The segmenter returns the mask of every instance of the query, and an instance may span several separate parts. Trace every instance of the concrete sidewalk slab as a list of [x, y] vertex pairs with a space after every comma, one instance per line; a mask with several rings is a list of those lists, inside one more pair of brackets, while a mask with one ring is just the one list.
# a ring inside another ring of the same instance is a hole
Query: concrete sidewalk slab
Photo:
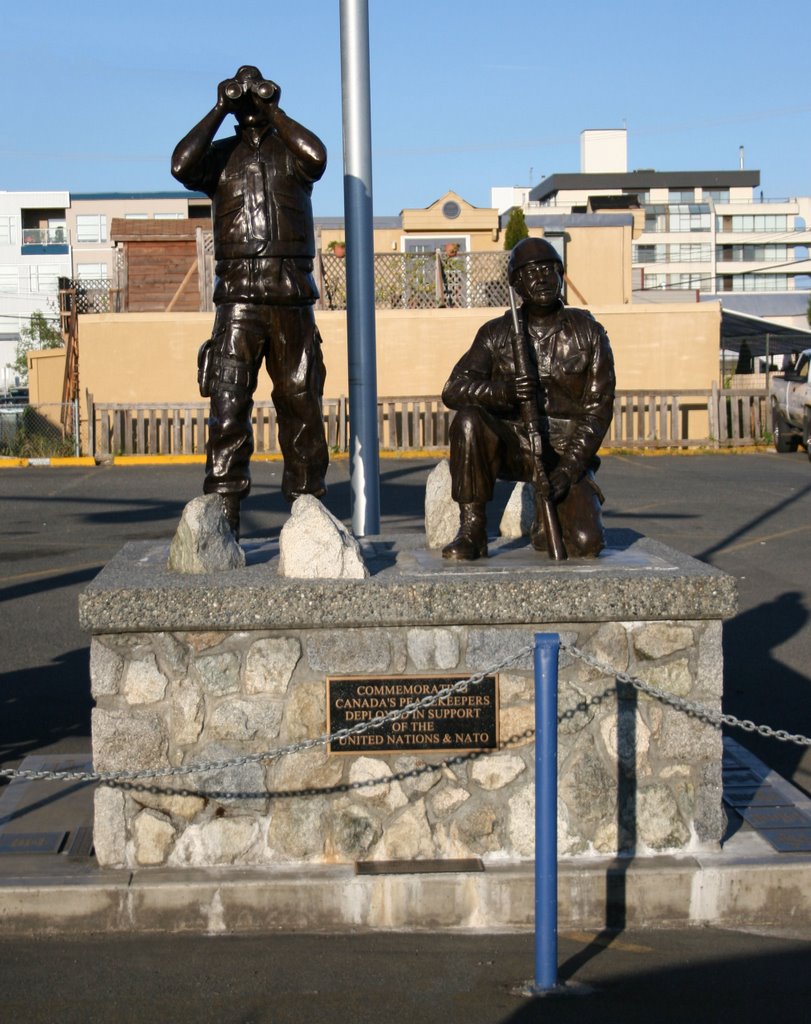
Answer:
[[[344, 932], [364, 930], [462, 931], [530, 931], [534, 925], [534, 867], [528, 863], [487, 863], [481, 872], [422, 872], [418, 861], [410, 865], [411, 873], [359, 875], [353, 865], [298, 865], [294, 867], [236, 871], [224, 869], [109, 871], [98, 868], [88, 844], [75, 842], [91, 820], [92, 783], [17, 781], [5, 789], [0, 804], [0, 916], [5, 934], [176, 933], [220, 934], [259, 932]], [[733, 812], [728, 836], [721, 849], [677, 857], [595, 858], [562, 859], [559, 865], [558, 918], [560, 930], [705, 925], [729, 928], [811, 930], [811, 853], [778, 853], [762, 835]], [[733, 742], [726, 741], [734, 772], [742, 764], [806, 814], [809, 800]], [[27, 758], [26, 768], [87, 768], [87, 755]], [[61, 836], [59, 852], [34, 852], [48, 847], [41, 837]], [[27, 837], [21, 851], [14, 852], [14, 837]]]

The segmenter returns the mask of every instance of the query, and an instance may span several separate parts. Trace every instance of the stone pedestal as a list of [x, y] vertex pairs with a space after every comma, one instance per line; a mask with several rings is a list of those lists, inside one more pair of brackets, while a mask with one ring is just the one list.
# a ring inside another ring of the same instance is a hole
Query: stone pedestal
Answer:
[[[486, 670], [532, 642], [536, 631], [556, 631], [616, 671], [629, 671], [671, 693], [720, 709], [722, 684], [721, 622], [736, 611], [735, 581], [710, 567], [627, 531], [609, 531], [609, 547], [599, 559], [556, 564], [517, 542], [494, 543], [489, 560], [463, 565], [445, 562], [418, 537], [368, 539], [362, 546], [372, 575], [366, 580], [290, 580], [277, 576], [278, 546], [271, 542], [246, 544], [247, 567], [209, 576], [184, 576], [166, 570], [167, 544], [129, 543], [86, 590], [80, 600], [81, 625], [92, 633], [93, 751], [97, 770], [163, 768], [211, 762], [277, 748], [327, 731], [326, 676], [466, 675]], [[415, 752], [380, 756], [329, 753], [320, 747], [269, 761], [150, 781], [131, 788], [100, 787], [95, 801], [95, 848], [102, 866], [243, 866], [480, 857], [485, 864], [533, 858], [533, 681], [530, 655], [518, 664], [500, 674], [500, 750], [472, 756]], [[618, 695], [614, 678], [564, 654], [561, 660], [558, 840], [562, 858], [632, 850], [638, 855], [713, 847], [722, 835], [720, 734], [709, 725], [640, 694]]]

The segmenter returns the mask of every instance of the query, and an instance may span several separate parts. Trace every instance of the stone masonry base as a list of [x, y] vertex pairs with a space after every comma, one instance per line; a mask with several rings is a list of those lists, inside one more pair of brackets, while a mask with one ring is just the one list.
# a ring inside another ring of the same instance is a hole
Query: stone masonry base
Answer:
[[[557, 632], [610, 667], [602, 672], [564, 655], [560, 682], [558, 848], [561, 856], [586, 858], [624, 851], [640, 856], [715, 850], [723, 832], [720, 737], [714, 727], [635, 693], [618, 693], [613, 673], [627, 670], [673, 694], [719, 709], [722, 683], [721, 620], [735, 610], [734, 583], [722, 574], [659, 545], [618, 531], [602, 558], [556, 566], [526, 548], [495, 544], [491, 558], [460, 570], [415, 543], [382, 538], [365, 545], [373, 576], [364, 581], [290, 581], [275, 575], [273, 545], [254, 545], [245, 569], [204, 577], [179, 576], [165, 570], [165, 545], [129, 544], [84, 593], [80, 607], [83, 624], [92, 631], [93, 751], [97, 770], [152, 768], [160, 771], [264, 751], [320, 735], [327, 729], [325, 677], [469, 674], [489, 669], [531, 643], [536, 631]], [[487, 914], [475, 893], [482, 885], [497, 900], [498, 878], [534, 856], [533, 701], [531, 659], [528, 655], [500, 675], [500, 751], [467, 757], [412, 751], [384, 756], [327, 753], [322, 747], [264, 763], [171, 777], [124, 789], [101, 787], [96, 794], [95, 847], [100, 864], [112, 868], [272, 870], [275, 900], [284, 889], [281, 873], [306, 864], [309, 870], [340, 872], [341, 917], [388, 920], [396, 928], [408, 918], [410, 876], [370, 881], [345, 874], [356, 861], [481, 858], [486, 873], [419, 879], [420, 891], [436, 888], [437, 913], [484, 925]], [[510, 884], [510, 898], [524, 904], [520, 885]], [[226, 907], [226, 882], [217, 899]]]

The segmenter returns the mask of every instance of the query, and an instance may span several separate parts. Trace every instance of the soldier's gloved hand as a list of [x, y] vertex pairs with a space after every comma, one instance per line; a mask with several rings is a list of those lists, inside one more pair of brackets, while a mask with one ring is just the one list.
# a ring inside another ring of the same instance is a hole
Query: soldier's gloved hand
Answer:
[[511, 403], [515, 403], [530, 400], [534, 397], [535, 391], [535, 384], [529, 376], [524, 375], [520, 375], [507, 382], [508, 388], [507, 387], [508, 398]]
[[549, 481], [552, 500], [556, 503], [560, 502], [565, 498], [569, 491], [573, 481], [571, 473], [564, 467], [558, 466], [549, 473]]
[[281, 94], [281, 87], [276, 83], [269, 79], [265, 79], [260, 82], [255, 84], [252, 91], [254, 95], [259, 103], [274, 106], [278, 106]]
[[235, 80], [232, 77], [219, 83], [217, 90], [217, 108], [221, 110], [224, 114], [235, 113], [237, 106], [237, 99], [229, 96], [226, 90], [233, 85]]

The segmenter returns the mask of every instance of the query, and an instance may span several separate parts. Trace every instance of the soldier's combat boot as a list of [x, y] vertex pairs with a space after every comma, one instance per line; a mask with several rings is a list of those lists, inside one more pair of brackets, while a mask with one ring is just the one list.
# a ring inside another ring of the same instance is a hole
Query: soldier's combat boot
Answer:
[[537, 513], [530, 528], [530, 538], [533, 548], [538, 551], [547, 551], [548, 547], [544, 526], [540, 516]]
[[223, 514], [234, 536], [235, 540], [239, 541], [240, 537], [240, 500], [238, 495], [230, 494], [221, 494]]
[[475, 560], [488, 554], [487, 543], [485, 505], [481, 503], [461, 503], [460, 508], [460, 527], [455, 539], [442, 550], [442, 558], [460, 560]]

